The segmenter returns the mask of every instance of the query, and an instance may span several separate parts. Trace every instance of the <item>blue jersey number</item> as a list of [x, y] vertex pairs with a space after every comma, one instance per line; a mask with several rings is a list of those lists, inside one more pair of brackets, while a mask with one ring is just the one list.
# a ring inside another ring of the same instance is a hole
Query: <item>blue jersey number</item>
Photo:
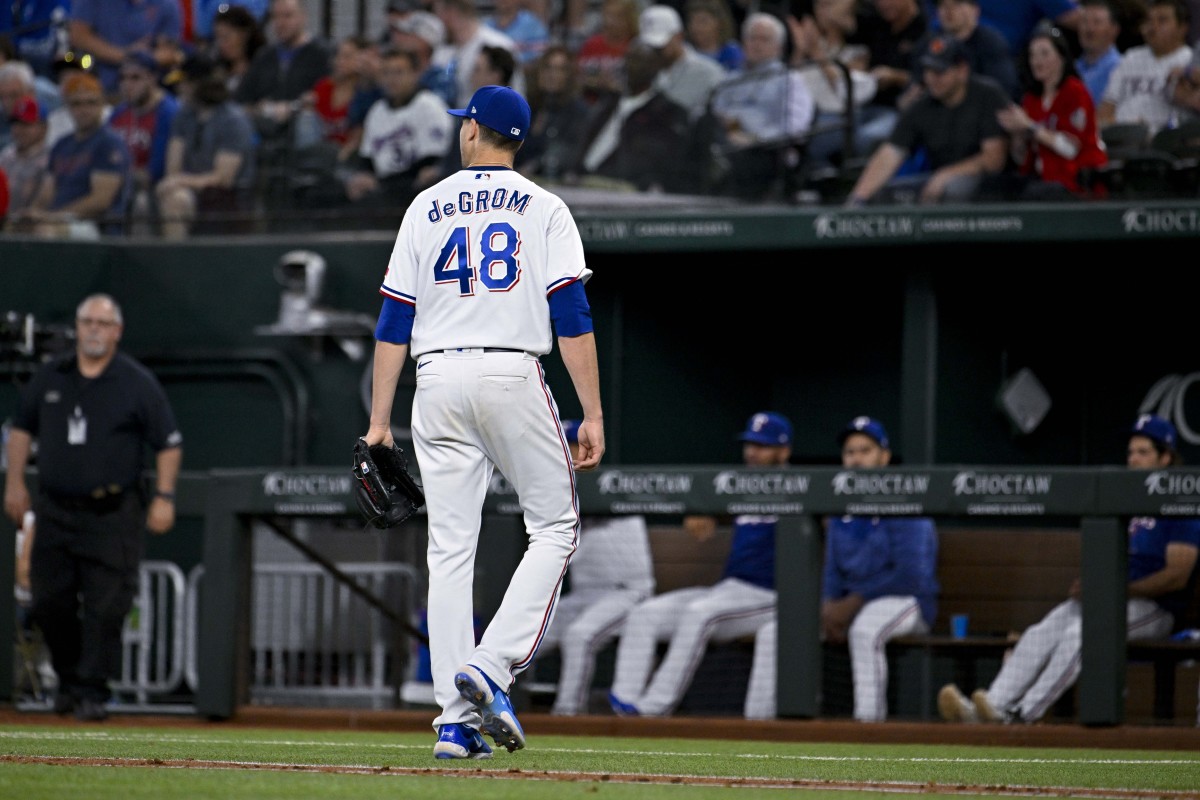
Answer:
[[520, 248], [520, 237], [512, 226], [505, 222], [493, 222], [486, 227], [480, 237], [479, 247], [482, 257], [477, 267], [471, 264], [469, 243], [471, 231], [466, 227], [457, 227], [452, 230], [440, 253], [434, 268], [436, 283], [457, 282], [461, 297], [474, 295], [474, 283], [478, 270], [478, 278], [488, 290], [493, 292], [510, 290], [520, 278], [520, 266], [516, 256]]

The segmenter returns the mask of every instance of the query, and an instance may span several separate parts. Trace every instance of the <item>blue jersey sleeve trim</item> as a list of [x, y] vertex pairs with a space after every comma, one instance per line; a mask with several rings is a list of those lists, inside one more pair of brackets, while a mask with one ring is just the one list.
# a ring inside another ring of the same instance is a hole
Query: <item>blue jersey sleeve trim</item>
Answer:
[[549, 306], [551, 319], [556, 335], [570, 337], [581, 335], [593, 331], [592, 316], [582, 281], [576, 280], [553, 291], [549, 296]]
[[415, 305], [389, 298], [384, 300], [375, 331], [375, 339], [395, 344], [408, 344], [410, 340], [415, 317]]

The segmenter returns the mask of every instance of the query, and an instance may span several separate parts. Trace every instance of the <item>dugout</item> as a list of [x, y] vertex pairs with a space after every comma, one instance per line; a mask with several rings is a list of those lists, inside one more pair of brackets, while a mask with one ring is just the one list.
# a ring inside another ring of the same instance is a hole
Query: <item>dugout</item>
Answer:
[[[1169, 248], [1192, 243], [1200, 226], [1197, 204], [1160, 202], [1131, 205], [985, 207], [856, 211], [758, 208], [683, 210], [588, 208], [577, 214], [595, 277], [589, 289], [597, 321], [610, 448], [606, 466], [737, 464], [736, 434], [752, 411], [773, 407], [796, 423], [795, 465], [835, 463], [834, 433], [855, 413], [869, 413], [886, 421], [902, 465], [1001, 464], [1024, 466], [1119, 464], [1129, 423], [1142, 408], [1161, 411], [1178, 423], [1186, 461], [1197, 461], [1195, 358], [1189, 319], [1176, 302], [1181, 286], [1143, 263]], [[0, 238], [0, 359], [8, 379], [0, 391], [0, 408], [9, 409], [31, 356], [20, 349], [26, 317], [44, 334], [71, 322], [75, 304], [90, 291], [110, 291], [123, 305], [127, 323], [125, 349], [150, 364], [163, 379], [187, 438], [185, 468], [205, 483], [209, 471], [339, 465], [367, 420], [360, 394], [369, 363], [342, 339], [369, 346], [365, 333], [266, 336], [258, 330], [279, 320], [282, 289], [275, 272], [282, 257], [298, 248], [319, 253], [327, 264], [322, 306], [373, 317], [394, 231], [199, 238], [179, 244], [134, 239], [76, 243]], [[1050, 404], [1043, 418], [1027, 427], [997, 400], [1023, 370], [1035, 376]], [[172, 559], [186, 568], [202, 562], [203, 516], [182, 521], [177, 535], [154, 540], [148, 557]], [[544, 361], [565, 415], [572, 415], [566, 373], [553, 354]], [[1154, 319], [1151, 333], [1128, 323], [1133, 309], [1144, 309]]]

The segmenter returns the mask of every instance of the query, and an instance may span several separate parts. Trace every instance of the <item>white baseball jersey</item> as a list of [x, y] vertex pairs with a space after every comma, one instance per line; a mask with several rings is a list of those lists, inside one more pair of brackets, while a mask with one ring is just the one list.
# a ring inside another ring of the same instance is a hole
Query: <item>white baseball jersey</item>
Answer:
[[447, 107], [442, 99], [428, 90], [419, 90], [406, 106], [392, 108], [386, 98], [377, 100], [370, 108], [364, 121], [359, 154], [372, 161], [376, 177], [383, 178], [408, 171], [421, 160], [432, 157], [443, 158], [454, 141], [457, 129], [456, 120], [446, 113]]
[[1192, 59], [1192, 49], [1185, 45], [1162, 57], [1155, 56], [1147, 45], [1129, 48], [1112, 72], [1102, 100], [1115, 104], [1115, 119], [1117, 123], [1142, 122], [1148, 125], [1152, 135], [1167, 125], [1172, 109], [1169, 93], [1172, 87], [1169, 77], [1172, 70], [1186, 68]]
[[380, 293], [417, 307], [410, 345], [413, 358], [432, 351], [468, 347], [512, 348], [539, 355], [551, 352], [552, 332], [546, 297], [555, 290], [576, 280], [588, 281], [592, 273], [585, 265], [583, 246], [575, 223], [563, 200], [511, 169], [472, 168], [459, 171], [416, 196], [403, 219]]

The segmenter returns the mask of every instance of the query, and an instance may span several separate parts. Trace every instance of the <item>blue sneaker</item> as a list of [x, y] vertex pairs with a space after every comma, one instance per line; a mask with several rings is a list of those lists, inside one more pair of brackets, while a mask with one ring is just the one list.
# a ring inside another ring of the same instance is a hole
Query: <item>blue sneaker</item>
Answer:
[[493, 757], [493, 751], [486, 743], [480, 733], [476, 730], [463, 723], [442, 724], [439, 728], [439, 738], [434, 748], [435, 759], [488, 759]]
[[619, 716], [639, 716], [641, 712], [633, 705], [623, 701], [610, 691], [608, 697], [612, 710]]
[[505, 747], [508, 751], [512, 752], [525, 746], [525, 736], [508, 696], [487, 676], [475, 666], [466, 665], [455, 675], [455, 684], [461, 696], [477, 709], [483, 718], [482, 731], [492, 737], [497, 745]]

